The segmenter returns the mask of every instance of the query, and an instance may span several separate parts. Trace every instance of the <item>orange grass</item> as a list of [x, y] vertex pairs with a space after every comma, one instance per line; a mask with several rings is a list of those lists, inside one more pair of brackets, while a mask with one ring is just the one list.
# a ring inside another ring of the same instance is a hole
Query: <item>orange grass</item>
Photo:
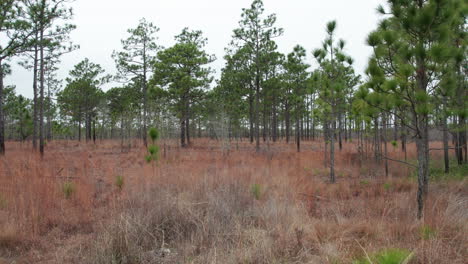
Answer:
[[[416, 221], [415, 209], [416, 181], [407, 177], [413, 170], [399, 163], [390, 162], [389, 178], [384, 177], [383, 163], [379, 165], [370, 160], [358, 162], [356, 144], [346, 143], [342, 151], [337, 151], [337, 184], [328, 184], [328, 170], [323, 163], [323, 142], [303, 142], [301, 153], [296, 153], [294, 144], [276, 143], [256, 154], [253, 146], [246, 142], [223, 143], [206, 139], [197, 139], [189, 149], [180, 149], [174, 141], [166, 141], [166, 151], [161, 147], [161, 159], [154, 165], [144, 162], [146, 151], [136, 141], [130, 142], [133, 147], [122, 150], [119, 142], [107, 141], [91, 144], [63, 141], [49, 142], [44, 158], [30, 152], [30, 145], [8, 142], [6, 156], [0, 159], [0, 264], [3, 260], [21, 263], [145, 263], [348, 263], [364, 254], [386, 248], [404, 248], [414, 252], [415, 256], [411, 263], [463, 263], [468, 257], [467, 223], [468, 218], [467, 185], [465, 180], [431, 184], [424, 220]], [[405, 156], [400, 149], [389, 146], [389, 156], [401, 159]], [[67, 198], [62, 188], [66, 182], [72, 182], [75, 191]], [[435, 235], [426, 239], [421, 233], [423, 227], [430, 227]], [[117, 175], [125, 178], [122, 192], [115, 184]], [[259, 200], [251, 193], [254, 183], [261, 187]], [[415, 152], [414, 145], [408, 145], [408, 158], [413, 159]], [[162, 248], [168, 248], [171, 252], [165, 255], [157, 253]], [[441, 159], [441, 153], [434, 153], [432, 159]]]

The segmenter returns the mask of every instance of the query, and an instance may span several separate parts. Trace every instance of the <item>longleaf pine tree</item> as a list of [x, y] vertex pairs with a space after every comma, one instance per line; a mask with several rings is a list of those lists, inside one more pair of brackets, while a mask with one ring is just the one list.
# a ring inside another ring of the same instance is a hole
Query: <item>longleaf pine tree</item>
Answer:
[[[369, 103], [381, 110], [401, 117], [405, 126], [412, 130], [417, 148], [417, 169], [418, 181], [417, 202], [418, 206], [417, 215], [420, 219], [423, 215], [424, 202], [427, 196], [429, 177], [429, 124], [434, 107], [433, 102], [436, 90], [440, 83], [437, 73], [442, 65], [453, 59], [456, 54], [450, 41], [454, 31], [454, 21], [461, 21], [457, 18], [461, 12], [457, 12], [463, 1], [457, 0], [394, 0], [389, 2], [387, 7], [379, 6], [378, 11], [384, 16], [377, 30], [371, 33], [368, 38], [368, 44], [374, 49], [374, 54], [369, 63], [368, 69], [369, 79], [366, 87], [371, 91], [362, 91], [361, 98], [367, 98]], [[401, 116], [407, 112], [409, 116]]]

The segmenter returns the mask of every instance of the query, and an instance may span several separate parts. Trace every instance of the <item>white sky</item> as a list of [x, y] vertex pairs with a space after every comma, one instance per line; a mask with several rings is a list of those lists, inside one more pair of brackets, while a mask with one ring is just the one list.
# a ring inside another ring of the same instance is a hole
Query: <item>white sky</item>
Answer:
[[[216, 70], [217, 78], [223, 65], [224, 50], [232, 38], [232, 30], [237, 28], [242, 9], [250, 6], [252, 0], [133, 0], [129, 1], [119, 0], [76, 0], [72, 5], [75, 15], [72, 22], [78, 27], [71, 35], [73, 42], [80, 45], [80, 49], [62, 57], [59, 73], [59, 78], [65, 78], [74, 65], [86, 57], [95, 63], [101, 64], [107, 72], [111, 74], [115, 73], [115, 66], [111, 56], [113, 50], [120, 50], [121, 46], [120, 40], [127, 37], [127, 29], [136, 27], [140, 18], [144, 17], [159, 27], [157, 44], [168, 47], [174, 44], [174, 37], [185, 27], [195, 30], [201, 30], [208, 39], [207, 52], [216, 55], [217, 59], [211, 66]], [[337, 36], [346, 40], [347, 44], [346, 50], [355, 60], [355, 67], [358, 73], [362, 73], [365, 68], [371, 49], [365, 45], [365, 40], [369, 32], [376, 28], [379, 18], [375, 8], [384, 0], [264, 0], [266, 14], [277, 13], [277, 26], [285, 29], [284, 35], [276, 39], [280, 51], [286, 54], [290, 52], [295, 45], [299, 44], [306, 48], [308, 56], [308, 63], [313, 64], [311, 53], [313, 49], [321, 47], [321, 43], [325, 37], [325, 24], [331, 20], [337, 20]], [[17, 92], [31, 98], [32, 94], [32, 72], [27, 71], [13, 63], [13, 73], [6, 78], [6, 85], [13, 84], [17, 86]], [[109, 83], [104, 90], [114, 85]]]

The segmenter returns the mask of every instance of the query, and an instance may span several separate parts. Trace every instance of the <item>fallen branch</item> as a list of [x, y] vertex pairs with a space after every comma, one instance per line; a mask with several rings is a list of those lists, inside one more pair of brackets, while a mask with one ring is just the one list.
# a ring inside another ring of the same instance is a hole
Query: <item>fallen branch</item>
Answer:
[[385, 156], [381, 156], [381, 158], [396, 162], [398, 162], [406, 165], [409, 166], [416, 168], [419, 168], [416, 165], [400, 160], [393, 159]]

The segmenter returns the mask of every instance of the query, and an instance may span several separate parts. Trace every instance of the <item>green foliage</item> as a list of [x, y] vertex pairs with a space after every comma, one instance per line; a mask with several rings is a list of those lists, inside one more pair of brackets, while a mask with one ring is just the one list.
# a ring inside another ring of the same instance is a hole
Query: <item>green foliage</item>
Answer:
[[1, 192], [0, 195], [0, 209], [6, 209], [6, 208], [8, 204], [7, 200], [6, 199], [2, 194]]
[[159, 135], [159, 133], [157, 129], [155, 128], [150, 128], [148, 132], [148, 136], [149, 135], [152, 142], [153, 143], [149, 145], [147, 150], [149, 154], [145, 157], [146, 161], [149, 163], [152, 161], [156, 162], [159, 158], [159, 146], [156, 145], [156, 140], [158, 139]]
[[352, 262], [354, 264], [407, 264], [414, 254], [405, 249], [385, 249], [372, 255], [368, 257], [366, 256]]
[[370, 184], [369, 180], [361, 180], [360, 183], [362, 185], [369, 185]]
[[118, 189], [121, 190], [123, 189], [124, 183], [124, 177], [122, 175], [118, 175], [116, 178], [116, 179], [115, 183]]
[[260, 200], [262, 193], [262, 189], [260, 184], [253, 184], [251, 187], [251, 192], [253, 196], [256, 200]]
[[437, 231], [430, 226], [426, 225], [423, 225], [420, 229], [420, 234], [422, 239], [427, 240], [428, 240], [437, 236]]
[[65, 182], [62, 186], [62, 191], [66, 199], [69, 199], [75, 192], [75, 184], [73, 182], [69, 181], [70, 182]]
[[449, 173], [445, 173], [444, 166], [439, 162], [432, 162], [430, 165], [429, 171], [430, 179], [436, 181], [458, 180], [456, 181], [465, 180], [468, 175], [468, 164], [464, 163], [462, 165], [458, 165], [455, 159], [451, 159], [449, 165], [450, 163], [450, 169]]
[[150, 128], [148, 133], [150, 137], [150, 139], [154, 142], [159, 139], [159, 131], [155, 128]]
[[392, 189], [393, 185], [390, 183], [384, 183], [384, 185], [383, 186], [386, 191], [388, 191]]
[[104, 74], [104, 69], [98, 64], [93, 63], [87, 58], [75, 65], [70, 72], [70, 77], [66, 79], [67, 83], [65, 89], [58, 93], [58, 97], [57, 100], [63, 115], [71, 118], [76, 121], [84, 121], [87, 117], [88, 121], [93, 116], [97, 115], [97, 109], [104, 97], [104, 94], [100, 87], [110, 80], [110, 76]]
[[150, 163], [153, 159], [154, 158], [150, 155], [146, 155], [148, 156], [145, 156], [145, 159], [147, 163]]
[[396, 148], [397, 146], [398, 148], [398, 142], [394, 140], [392, 140], [391, 143], [392, 146]]
[[[155, 42], [156, 38], [155, 35], [160, 29], [152, 23], [143, 18], [139, 22], [136, 28], [129, 29], [126, 31], [130, 34], [128, 38], [121, 41], [123, 50], [118, 52], [114, 51], [112, 55], [117, 67], [119, 79], [130, 79], [134, 77], [140, 78], [146, 76], [151, 70], [150, 64], [155, 58], [156, 53], [159, 48]], [[140, 82], [140, 88], [146, 84], [147, 80], [142, 81], [144, 82]]]

